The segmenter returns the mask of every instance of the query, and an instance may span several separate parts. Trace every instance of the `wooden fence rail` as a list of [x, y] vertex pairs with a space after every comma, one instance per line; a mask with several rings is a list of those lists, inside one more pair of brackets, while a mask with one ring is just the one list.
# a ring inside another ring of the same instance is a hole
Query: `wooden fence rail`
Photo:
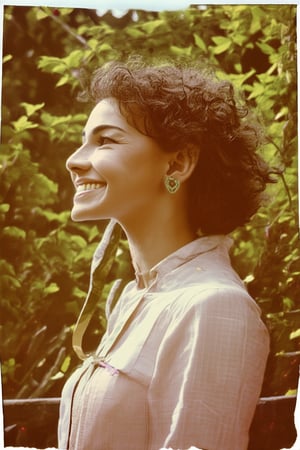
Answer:
[[[5, 446], [45, 448], [50, 447], [57, 447], [57, 424], [60, 398], [38, 398], [32, 399], [4, 400], [3, 411], [4, 409]], [[293, 417], [296, 400], [296, 396], [280, 396], [278, 397], [271, 397], [261, 398], [257, 407], [253, 422], [251, 428], [249, 445], [248, 450], [278, 450], [291, 447], [295, 439], [296, 435]]]

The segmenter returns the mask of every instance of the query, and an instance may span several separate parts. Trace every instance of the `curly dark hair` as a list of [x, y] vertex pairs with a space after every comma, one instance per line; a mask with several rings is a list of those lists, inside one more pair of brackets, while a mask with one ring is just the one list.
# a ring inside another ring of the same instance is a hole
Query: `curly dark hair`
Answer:
[[117, 99], [121, 111], [132, 124], [143, 133], [156, 139], [165, 151], [173, 151], [190, 146], [199, 150], [199, 157], [197, 165], [189, 180], [189, 217], [194, 230], [200, 229], [206, 234], [226, 234], [249, 221], [260, 205], [262, 195], [267, 183], [273, 182], [271, 170], [258, 154], [258, 149], [261, 143], [261, 128], [250, 118], [246, 107], [237, 101], [232, 84], [228, 81], [220, 81], [210, 72], [184, 64], [170, 63], [151, 65], [138, 59], [127, 63], [112, 62], [97, 70], [93, 75], [91, 82], [84, 92], [84, 97], [96, 103], [105, 98], [112, 97]]

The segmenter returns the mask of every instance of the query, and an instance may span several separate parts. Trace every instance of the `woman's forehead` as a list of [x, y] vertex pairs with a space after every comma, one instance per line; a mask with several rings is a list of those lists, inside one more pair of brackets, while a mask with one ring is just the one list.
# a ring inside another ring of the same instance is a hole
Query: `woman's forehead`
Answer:
[[88, 134], [92, 132], [97, 128], [102, 127], [117, 127], [122, 128], [127, 124], [126, 120], [120, 111], [118, 104], [116, 100], [112, 98], [102, 100], [94, 107], [89, 116], [87, 120], [86, 124], [84, 128], [84, 133]]
[[91, 112], [85, 126], [85, 134], [90, 133], [95, 128], [104, 125], [121, 129], [125, 131], [132, 131], [134, 130], [143, 134], [147, 134], [145, 128], [145, 116], [138, 105], [134, 104], [135, 103], [130, 104], [130, 110], [123, 105], [119, 103], [117, 99], [113, 97], [109, 97], [101, 100], [97, 103]]

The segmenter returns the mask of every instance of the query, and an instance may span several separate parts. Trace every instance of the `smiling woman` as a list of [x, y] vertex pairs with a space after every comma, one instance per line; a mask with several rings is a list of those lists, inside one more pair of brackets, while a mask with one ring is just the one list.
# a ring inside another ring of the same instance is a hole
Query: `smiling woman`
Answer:
[[[258, 210], [262, 191], [271, 180], [271, 171], [258, 154], [260, 132], [247, 116], [245, 108], [237, 103], [231, 83], [218, 81], [198, 69], [173, 65], [150, 66], [136, 62], [126, 64], [112, 63], [97, 71], [86, 94], [94, 100], [95, 104], [84, 129], [82, 146], [68, 159], [67, 164], [75, 189], [72, 217], [76, 221], [111, 219], [110, 228], [119, 223], [127, 236], [136, 278], [125, 287], [115, 307], [111, 307], [112, 293], [107, 305], [107, 330], [94, 355], [84, 355], [79, 344], [74, 347], [84, 361], [64, 387], [60, 412], [59, 435], [59, 448], [77, 450], [157, 450], [161, 448], [186, 449], [192, 446], [212, 450], [247, 450], [248, 432], [260, 392], [269, 346], [268, 334], [260, 316], [260, 310], [231, 266], [228, 253], [233, 241], [226, 234], [243, 224]], [[87, 320], [83, 310], [83, 321]]]

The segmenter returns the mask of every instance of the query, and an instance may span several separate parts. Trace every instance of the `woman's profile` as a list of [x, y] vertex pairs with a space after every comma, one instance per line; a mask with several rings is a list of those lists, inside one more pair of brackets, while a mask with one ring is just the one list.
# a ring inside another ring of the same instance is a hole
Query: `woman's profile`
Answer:
[[[115, 226], [121, 226], [128, 242], [136, 278], [124, 288], [115, 306], [107, 305], [107, 330], [94, 354], [87, 357], [65, 385], [62, 396], [59, 427], [59, 448], [73, 450], [157, 450], [161, 448], [186, 449], [193, 446], [205, 450], [247, 450], [248, 432], [260, 393], [269, 347], [268, 333], [260, 315], [260, 310], [231, 266], [229, 252], [233, 240], [227, 234], [249, 221], [260, 205], [262, 194], [271, 179], [271, 171], [259, 155], [260, 131], [247, 115], [245, 107], [236, 100], [232, 85], [227, 81], [219, 81], [200, 68], [170, 63], [152, 65], [136, 60], [128, 63], [110, 63], [96, 71], [85, 94], [95, 104], [83, 129], [83, 145], [69, 157], [67, 164], [75, 189], [72, 217], [75, 221], [96, 220], [111, 220], [101, 248], [105, 248], [105, 241], [111, 237]], [[79, 341], [74, 340], [78, 353], [84, 359]]]

